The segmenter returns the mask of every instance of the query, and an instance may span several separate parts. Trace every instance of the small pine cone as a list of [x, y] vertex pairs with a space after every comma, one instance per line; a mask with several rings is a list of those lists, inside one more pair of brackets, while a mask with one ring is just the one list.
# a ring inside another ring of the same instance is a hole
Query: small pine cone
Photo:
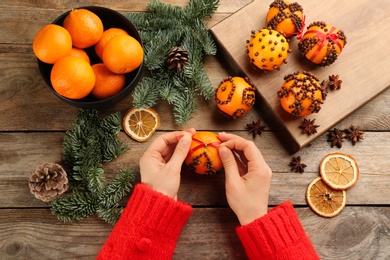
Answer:
[[36, 168], [30, 177], [29, 183], [30, 191], [36, 198], [41, 200], [45, 202], [48, 202], [61, 195], [67, 191], [69, 187], [69, 183], [68, 181], [67, 174], [63, 168], [59, 164], [51, 163], [44, 163]]
[[169, 65], [168, 69], [171, 70], [176, 68], [177, 72], [181, 72], [183, 70], [184, 66], [189, 64], [188, 57], [188, 52], [186, 51], [181, 47], [173, 47], [169, 50], [168, 54], [167, 59], [168, 66]]

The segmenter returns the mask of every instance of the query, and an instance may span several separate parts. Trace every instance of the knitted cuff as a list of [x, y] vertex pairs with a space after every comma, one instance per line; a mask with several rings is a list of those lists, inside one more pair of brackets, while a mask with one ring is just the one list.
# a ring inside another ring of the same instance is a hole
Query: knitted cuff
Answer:
[[314, 249], [301, 224], [291, 202], [287, 201], [272, 209], [265, 215], [246, 225], [237, 227], [236, 231], [245, 248], [247, 254], [250, 259], [319, 259], [317, 254]]
[[179, 236], [183, 227], [192, 213], [192, 207], [185, 203], [175, 200], [152, 189], [141, 183], [135, 186], [132, 194], [126, 206], [117, 223], [114, 227], [108, 239], [99, 254], [98, 259], [170, 259], [174, 251]]
[[135, 186], [134, 191], [124, 211], [125, 216], [133, 223], [148, 227], [149, 229], [173, 238], [178, 238], [183, 227], [192, 213], [192, 207], [184, 202], [177, 201], [163, 194], [152, 189], [144, 184], [140, 183]]

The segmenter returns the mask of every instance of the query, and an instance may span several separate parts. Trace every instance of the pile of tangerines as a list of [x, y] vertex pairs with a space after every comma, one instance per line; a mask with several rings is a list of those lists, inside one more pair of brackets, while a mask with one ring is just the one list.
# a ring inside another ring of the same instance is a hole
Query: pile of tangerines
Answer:
[[[113, 96], [122, 90], [125, 84], [125, 74], [133, 71], [139, 67], [143, 60], [144, 52], [141, 44], [124, 30], [119, 28], [111, 28], [104, 30], [103, 24], [100, 18], [94, 13], [86, 9], [72, 9], [64, 20], [63, 25], [49, 24], [40, 29], [36, 35], [33, 42], [33, 50], [38, 59], [47, 64], [53, 64], [50, 76], [51, 83], [55, 91], [62, 96], [71, 99], [82, 99], [90, 94], [99, 99], [104, 99]], [[102, 62], [91, 65], [90, 58], [85, 50], [90, 47], [94, 48], [96, 54]]]

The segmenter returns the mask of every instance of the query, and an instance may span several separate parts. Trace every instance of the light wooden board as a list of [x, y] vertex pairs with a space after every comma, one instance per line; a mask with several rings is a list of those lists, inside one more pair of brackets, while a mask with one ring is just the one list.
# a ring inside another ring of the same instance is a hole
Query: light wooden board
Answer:
[[[342, 1], [336, 0], [322, 1], [318, 0], [314, 1], [304, 0], [299, 1], [303, 8], [306, 16], [306, 26], [315, 21], [324, 21], [344, 31], [347, 37], [347, 44], [336, 62], [328, 67], [321, 67], [310, 62], [299, 53], [297, 39], [291, 38], [290, 45], [292, 52], [287, 59], [288, 63], [282, 66], [280, 71], [273, 71], [266, 73], [254, 68], [249, 62], [245, 52], [246, 41], [250, 36], [252, 30], [259, 30], [266, 26], [265, 18], [271, 1], [264, 1], [256, 0], [212, 27], [211, 31], [219, 47], [219, 55], [226, 60], [226, 64], [235, 76], [248, 76], [255, 84], [259, 94], [257, 104], [268, 119], [268, 123], [276, 126], [280, 131], [280, 136], [290, 150], [296, 151], [307, 145], [337, 123], [390, 86], [390, 58], [388, 54], [390, 50], [390, 35], [386, 33], [390, 21], [388, 0], [377, 0], [374, 5], [370, 0]], [[343, 81], [341, 90], [330, 92], [319, 113], [306, 116], [306, 118], [315, 119], [320, 126], [317, 134], [310, 136], [302, 133], [299, 127], [303, 119], [289, 114], [283, 110], [276, 94], [283, 82], [284, 76], [297, 71], [310, 71], [321, 80], [328, 80], [329, 75], [339, 74]]]

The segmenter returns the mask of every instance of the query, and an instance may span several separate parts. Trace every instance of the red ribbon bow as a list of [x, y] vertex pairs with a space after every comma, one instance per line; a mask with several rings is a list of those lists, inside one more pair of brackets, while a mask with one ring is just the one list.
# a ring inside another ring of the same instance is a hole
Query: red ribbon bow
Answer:
[[321, 50], [324, 45], [329, 41], [331, 41], [337, 45], [339, 48], [341, 53], [342, 49], [342, 46], [340, 42], [336, 40], [340, 39], [339, 38], [338, 34], [334, 33], [333, 33], [336, 28], [334, 27], [332, 27], [330, 31], [327, 33], [326, 34], [320, 31], [314, 30], [310, 30], [305, 33], [315, 33], [314, 37], [320, 38], [320, 39], [317, 44], [318, 45], [317, 49], [310, 58], [310, 60], [314, 60]]

